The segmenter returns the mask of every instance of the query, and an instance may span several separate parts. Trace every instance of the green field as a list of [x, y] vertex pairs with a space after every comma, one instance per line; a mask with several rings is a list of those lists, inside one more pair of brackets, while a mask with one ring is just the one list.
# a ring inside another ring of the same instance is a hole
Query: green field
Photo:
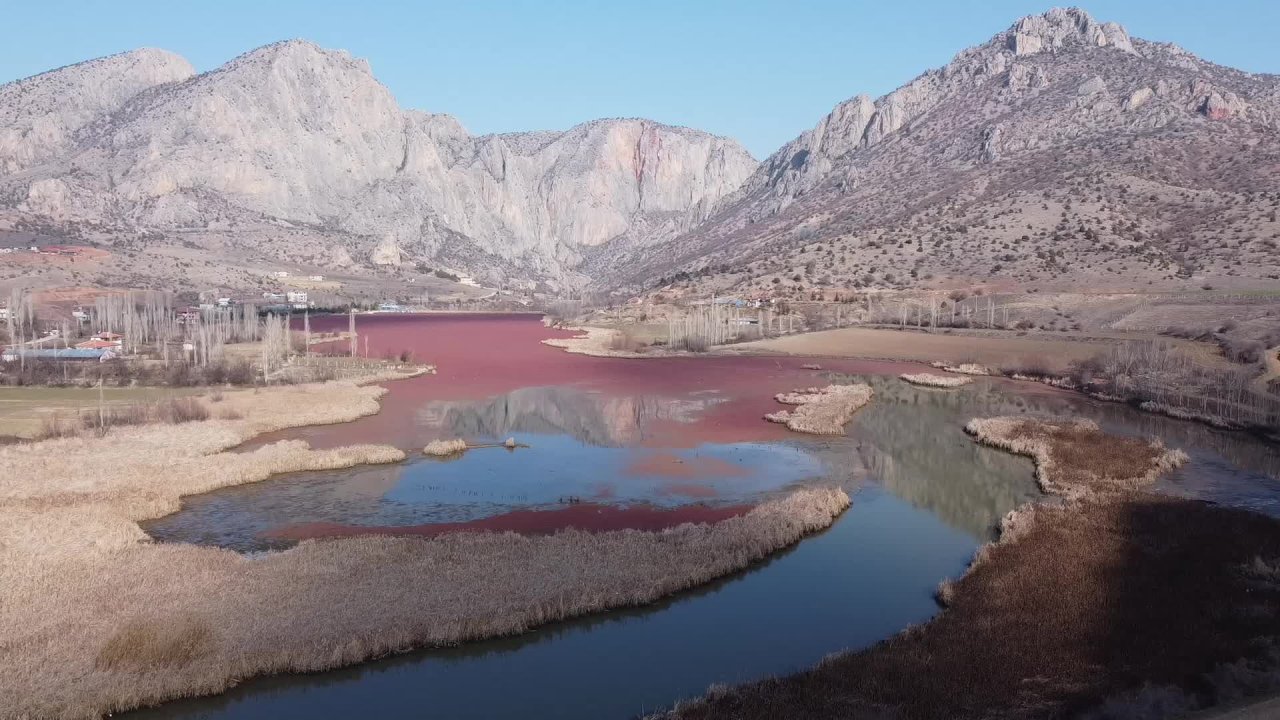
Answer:
[[[4, 387], [0, 387], [0, 436], [29, 437], [39, 430], [44, 419], [52, 415], [72, 413], [97, 407], [99, 400], [99, 388]], [[153, 401], [175, 395], [181, 395], [202, 392], [201, 388], [125, 387], [108, 387], [102, 389], [102, 399], [105, 404], [122, 405]]]

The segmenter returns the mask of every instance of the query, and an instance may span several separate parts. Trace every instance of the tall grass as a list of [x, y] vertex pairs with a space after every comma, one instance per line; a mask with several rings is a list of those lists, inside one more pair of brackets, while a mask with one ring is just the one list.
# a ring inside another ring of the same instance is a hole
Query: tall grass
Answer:
[[845, 425], [851, 420], [855, 413], [869, 402], [874, 394], [872, 388], [865, 384], [833, 385], [822, 388], [813, 388], [778, 394], [775, 399], [780, 403], [798, 406], [794, 410], [771, 413], [764, 416], [767, 421], [783, 424], [793, 431], [814, 434], [834, 435], [843, 434]]
[[916, 374], [900, 374], [900, 379], [915, 385], [938, 388], [953, 388], [967, 385], [973, 382], [972, 377], [960, 376], [943, 376], [930, 373], [920, 373]]
[[973, 421], [968, 427], [979, 442], [1030, 455], [1037, 463], [1048, 491], [1078, 494], [1074, 501], [1044, 503], [1012, 514], [998, 542], [983, 548], [965, 576], [938, 589], [947, 606], [935, 619], [862, 651], [828, 658], [805, 672], [730, 689], [720, 688], [663, 716], [672, 720], [770, 720], [786, 716], [823, 720], [870, 717], [1012, 720], [1036, 717], [1155, 718], [1280, 687], [1280, 616], [1262, 609], [1280, 605], [1280, 585], [1270, 579], [1280, 553], [1280, 523], [1263, 515], [1143, 491], [1156, 475], [1181, 460], [1177, 454], [1141, 440], [1106, 435], [1089, 423], [1009, 417]]
[[366, 537], [304, 542], [289, 550], [251, 558], [216, 548], [148, 543], [137, 522], [178, 510], [182, 496], [263, 479], [275, 473], [399, 461], [405, 453], [382, 445], [312, 451], [303, 441], [279, 441], [248, 452], [226, 452], [256, 434], [291, 426], [345, 421], [376, 412], [381, 389], [346, 382], [226, 393], [218, 406], [244, 418], [122, 427], [108, 435], [57, 439], [0, 448], [0, 579], [5, 611], [0, 614], [0, 718], [97, 716], [175, 697], [217, 692], [253, 674], [326, 669], [417, 646], [450, 645], [479, 638], [520, 633], [544, 623], [611, 608], [644, 603], [739, 569], [828, 526], [850, 502], [840, 489], [801, 490], [714, 525], [685, 525], [657, 532], [619, 531], [592, 534], [569, 529], [550, 536], [463, 534], [436, 538]]
[[66, 437], [75, 437], [91, 433], [104, 434], [113, 428], [151, 424], [176, 424], [206, 420], [210, 417], [209, 409], [200, 399], [193, 397], [174, 397], [153, 402], [125, 405], [111, 405], [92, 410], [83, 410], [72, 415], [54, 414], [44, 418], [40, 429], [33, 438], [37, 440]]

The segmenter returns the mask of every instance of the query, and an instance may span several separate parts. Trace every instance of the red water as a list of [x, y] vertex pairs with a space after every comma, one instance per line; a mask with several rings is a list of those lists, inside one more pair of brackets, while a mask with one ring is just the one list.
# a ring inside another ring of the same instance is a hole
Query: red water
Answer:
[[[294, 429], [258, 438], [255, 445], [288, 437], [304, 438], [317, 448], [364, 442], [392, 444], [407, 449], [421, 448], [430, 438], [417, 416], [432, 401], [485, 400], [525, 387], [574, 386], [613, 398], [661, 398], [693, 409], [670, 419], [647, 419], [640, 445], [664, 448], [691, 448], [701, 444], [797, 439], [797, 435], [761, 417], [779, 408], [773, 398], [776, 393], [821, 382], [820, 373], [800, 367], [812, 359], [778, 357], [712, 356], [642, 359], [601, 358], [569, 353], [540, 343], [542, 339], [571, 337], [576, 333], [544, 328], [538, 315], [366, 315], [357, 317], [358, 350], [376, 358], [410, 353], [415, 361], [436, 365], [438, 374], [391, 382], [378, 414], [345, 424]], [[749, 506], [708, 507], [696, 504], [670, 509], [609, 506], [610, 485], [604, 483], [592, 502], [555, 510], [520, 510], [469, 522], [395, 527], [375, 527], [330, 523], [305, 523], [285, 526], [269, 533], [273, 538], [296, 539], [372, 534], [429, 535], [469, 530], [545, 533], [570, 526], [593, 531], [628, 528], [654, 530], [689, 522], [712, 522], [747, 512]], [[674, 455], [660, 454], [635, 463], [628, 473], [667, 475], [671, 478], [660, 494], [694, 501], [716, 497], [715, 489], [697, 479], [742, 475], [742, 468], [714, 458], [685, 461]], [[823, 360], [825, 370], [863, 374], [897, 374], [912, 366], [901, 363], [851, 360]], [[346, 316], [315, 317], [310, 324], [315, 332], [347, 330]], [[617, 403], [612, 411], [623, 426], [632, 421], [640, 403]], [[348, 351], [345, 342], [330, 347], [335, 354]], [[711, 391], [717, 403], [688, 402], [707, 398]]]
[[[619, 397], [651, 396], [686, 400], [695, 394], [714, 390], [722, 399], [692, 421], [656, 420], [646, 427], [644, 446], [686, 448], [700, 444], [795, 439], [783, 426], [762, 421], [763, 414], [777, 410], [773, 394], [816, 383], [819, 373], [799, 367], [812, 360], [796, 357], [737, 357], [714, 356], [641, 359], [599, 358], [566, 352], [540, 343], [542, 339], [571, 337], [575, 333], [545, 328], [537, 315], [387, 315], [358, 315], [359, 350], [363, 354], [366, 340], [371, 358], [410, 352], [416, 361], [435, 364], [439, 374], [388, 383], [380, 413], [352, 423], [297, 429], [262, 437], [258, 443], [289, 437], [305, 438], [315, 447], [331, 447], [362, 442], [384, 443], [406, 448], [420, 447], [430, 440], [414, 422], [415, 416], [430, 400], [484, 400], [522, 387], [570, 385]], [[827, 359], [822, 363], [827, 370], [867, 374], [896, 374], [914, 366], [895, 362]], [[344, 315], [312, 318], [313, 332], [346, 330], [348, 320]]]
[[744, 514], [752, 508], [748, 505], [712, 507], [694, 505], [668, 509], [645, 506], [622, 507], [585, 503], [554, 510], [518, 510], [467, 522], [426, 524], [407, 526], [360, 526], [335, 523], [306, 523], [287, 526], [268, 532], [266, 538], [294, 540], [372, 535], [408, 535], [428, 537], [457, 532], [515, 532], [523, 534], [549, 534], [561, 529], [572, 528], [594, 532], [624, 529], [654, 531], [689, 523], [712, 523]]

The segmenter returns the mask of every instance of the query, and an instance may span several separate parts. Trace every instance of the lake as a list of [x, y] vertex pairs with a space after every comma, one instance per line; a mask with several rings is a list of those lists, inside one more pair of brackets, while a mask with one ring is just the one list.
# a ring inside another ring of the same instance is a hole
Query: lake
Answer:
[[[1189, 452], [1192, 461], [1160, 482], [1163, 491], [1280, 514], [1280, 454], [1249, 437], [1101, 403], [1032, 383], [986, 378], [955, 391], [913, 387], [895, 377], [920, 365], [874, 361], [720, 356], [624, 360], [568, 354], [538, 342], [565, 333], [546, 329], [531, 316], [360, 316], [357, 328], [375, 355], [407, 353], [438, 366], [440, 374], [390, 383], [381, 413], [349, 424], [295, 429], [257, 439], [245, 449], [283, 438], [304, 438], [319, 448], [368, 441], [409, 449], [410, 459], [395, 465], [286, 475], [185, 499], [182, 511], [143, 525], [159, 541], [201, 543], [254, 553], [278, 551], [304, 539], [379, 533], [431, 535], [462, 530], [553, 531], [561, 527], [649, 529], [734, 515], [767, 498], [804, 485], [840, 485], [850, 492], [853, 506], [829, 529], [749, 569], [657, 604], [544, 627], [522, 636], [410, 653], [329, 672], [253, 679], [219, 696], [179, 701], [131, 714], [136, 717], [193, 718], [337, 717], [387, 715], [439, 718], [628, 718], [661, 709], [717, 683], [734, 683], [802, 669], [837, 651], [866, 647], [934, 614], [937, 583], [959, 574], [1008, 510], [1038, 497], [1030, 461], [975, 444], [961, 430], [969, 418], [1005, 414], [1072, 415], [1094, 418], [1109, 431], [1158, 437]], [[877, 394], [840, 437], [803, 436], [762, 420], [778, 391], [831, 383], [868, 382]], [[459, 437], [482, 444], [514, 437], [528, 449], [483, 448], [446, 460], [425, 457], [418, 451], [431, 439]], [[343, 317], [312, 319], [315, 330], [346, 329]]]

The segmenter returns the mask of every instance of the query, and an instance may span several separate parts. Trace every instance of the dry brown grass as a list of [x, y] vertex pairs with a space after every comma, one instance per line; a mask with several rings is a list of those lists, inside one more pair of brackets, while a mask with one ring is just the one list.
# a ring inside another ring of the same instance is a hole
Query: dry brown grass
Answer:
[[595, 327], [573, 327], [568, 329], [579, 331], [581, 335], [571, 338], [554, 338], [541, 340], [543, 344], [561, 349], [571, 353], [600, 357], [625, 358], [640, 358], [661, 356], [671, 354], [664, 350], [645, 353], [639, 352], [639, 347], [622, 347], [625, 343], [621, 338], [621, 331], [607, 328]]
[[459, 454], [465, 452], [468, 448], [467, 442], [462, 439], [453, 439], [449, 440], [437, 439], [429, 442], [423, 449], [424, 454], [432, 456], [444, 457]]
[[1153, 481], [1157, 476], [1186, 462], [1188, 456], [1180, 450], [1168, 450], [1157, 440], [1145, 440], [1107, 435], [1091, 420], [1060, 420], [1052, 421], [1013, 416], [971, 420], [964, 429], [982, 443], [1033, 458], [1036, 463], [1038, 483], [1045, 492], [1071, 499], [1077, 499], [1094, 493], [1136, 489]]
[[972, 362], [964, 362], [956, 364], [951, 364], [941, 361], [936, 361], [931, 364], [932, 366], [946, 371], [965, 375], [986, 376], [993, 374], [989, 368], [984, 365]]
[[112, 636], [97, 654], [96, 665], [109, 671], [121, 670], [135, 672], [162, 671], [187, 665], [211, 651], [214, 634], [207, 621], [200, 618], [182, 616], [173, 618], [131, 620]]
[[917, 374], [900, 374], [900, 379], [915, 385], [938, 388], [955, 388], [973, 383], [972, 377], [958, 376], [943, 376], [930, 373], [919, 373]]
[[822, 388], [812, 388], [779, 394], [774, 397], [780, 403], [798, 406], [794, 411], [780, 411], [765, 415], [765, 420], [786, 425], [791, 430], [804, 433], [833, 435], [844, 433], [844, 427], [852, 418], [854, 414], [871, 400], [874, 390], [868, 385], [862, 384], [833, 385]]
[[979, 441], [1025, 453], [1042, 463], [1042, 482], [1049, 491], [1078, 497], [1012, 514], [998, 543], [986, 547], [966, 575], [939, 588], [947, 608], [934, 620], [861, 652], [836, 656], [803, 673], [715, 693], [677, 708], [669, 716], [683, 720], [779, 718], [1021, 720], [1075, 717], [1158, 717], [1280, 687], [1280, 587], [1273, 569], [1280, 565], [1280, 523], [1262, 515], [1149, 493], [1140, 488], [1179, 457], [1150, 443], [1103, 434], [1087, 423], [999, 418], [970, 424]]
[[180, 696], [215, 693], [253, 674], [327, 669], [391, 652], [525, 631], [542, 623], [615, 607], [647, 602], [736, 570], [829, 525], [850, 502], [840, 490], [805, 490], [760, 506], [746, 514], [711, 525], [686, 525], [659, 532], [621, 531], [591, 534], [571, 530], [537, 538], [508, 534], [460, 534], [436, 538], [366, 537], [304, 542], [287, 551], [249, 557], [215, 547], [150, 543], [137, 521], [176, 511], [182, 496], [266, 478], [273, 473], [397, 461], [405, 454], [385, 445], [312, 450], [302, 441], [280, 441], [249, 452], [225, 452], [258, 433], [299, 425], [341, 422], [376, 412], [381, 389], [346, 382], [226, 393], [220, 406], [244, 419], [122, 427], [103, 437], [75, 437], [0, 447], [0, 698], [0, 718], [87, 718]]

